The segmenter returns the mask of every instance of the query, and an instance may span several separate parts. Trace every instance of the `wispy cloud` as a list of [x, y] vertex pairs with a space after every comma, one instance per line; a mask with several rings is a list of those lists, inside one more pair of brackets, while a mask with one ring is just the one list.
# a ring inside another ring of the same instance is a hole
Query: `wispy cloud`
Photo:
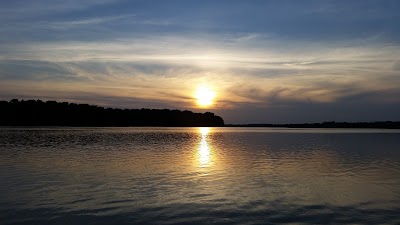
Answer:
[[122, 20], [131, 19], [135, 17], [135, 15], [120, 15], [120, 16], [100, 17], [92, 17], [84, 19], [68, 21], [56, 22], [51, 22], [47, 23], [47, 26], [52, 28], [59, 29], [57, 28], [63, 29], [67, 29], [72, 27], [87, 26], [108, 23], [114, 21]]
[[[275, 102], [268, 99], [276, 99], [311, 102], [333, 102], [343, 97], [374, 90], [383, 92], [387, 89], [397, 88], [400, 83], [398, 72], [393, 65], [400, 56], [400, 46], [372, 44], [367, 46], [345, 47], [344, 43], [337, 45], [327, 45], [311, 43], [282, 43], [268, 39], [244, 44], [231, 45], [218, 38], [204, 40], [193, 37], [162, 37], [158, 38], [119, 40], [109, 42], [72, 42], [38, 43], [15, 46], [10, 46], [14, 51], [8, 50], [1, 65], [11, 68], [9, 60], [23, 64], [26, 69], [26, 79], [34, 79], [32, 73], [38, 74], [50, 81], [59, 78], [49, 75], [49, 66], [36, 66], [44, 63], [65, 72], [64, 78], [72, 81], [85, 80], [86, 84], [95, 88], [115, 86], [115, 92], [141, 86], [148, 90], [142, 89], [142, 93], [157, 92], [166, 89], [172, 94], [190, 98], [195, 84], [207, 82], [219, 88], [219, 100], [227, 103], [223, 106], [235, 107], [234, 102], [251, 102], [268, 106]], [[139, 94], [142, 98], [162, 99], [163, 94]], [[37, 60], [38, 64], [30, 67], [26, 60]], [[6, 79], [13, 80], [9, 74]], [[8, 48], [3, 46], [3, 50]]]
[[58, 13], [75, 11], [85, 9], [96, 6], [110, 4], [122, 1], [120, 0], [70, 0], [66, 1], [60, 0], [38, 0], [36, 1], [13, 1], [6, 4], [2, 4], [2, 7], [0, 9], [0, 18], [8, 20], [20, 20], [26, 18], [46, 15], [51, 14], [56, 14]]

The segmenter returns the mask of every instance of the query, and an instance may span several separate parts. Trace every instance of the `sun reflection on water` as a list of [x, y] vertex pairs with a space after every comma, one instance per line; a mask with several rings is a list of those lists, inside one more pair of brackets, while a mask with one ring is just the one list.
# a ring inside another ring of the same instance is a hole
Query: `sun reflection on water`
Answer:
[[200, 165], [200, 166], [205, 167], [209, 166], [212, 162], [211, 151], [208, 145], [207, 140], [208, 134], [210, 129], [207, 127], [201, 127], [200, 130], [201, 138], [200, 145], [198, 151], [198, 161]]

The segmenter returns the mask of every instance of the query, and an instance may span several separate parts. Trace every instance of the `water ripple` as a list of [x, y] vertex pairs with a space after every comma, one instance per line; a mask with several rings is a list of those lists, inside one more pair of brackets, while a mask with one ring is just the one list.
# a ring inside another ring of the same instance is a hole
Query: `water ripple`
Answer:
[[0, 136], [0, 224], [400, 224], [400, 133], [395, 131], [386, 132], [374, 130], [309, 130], [245, 128], [98, 128], [1, 128]]

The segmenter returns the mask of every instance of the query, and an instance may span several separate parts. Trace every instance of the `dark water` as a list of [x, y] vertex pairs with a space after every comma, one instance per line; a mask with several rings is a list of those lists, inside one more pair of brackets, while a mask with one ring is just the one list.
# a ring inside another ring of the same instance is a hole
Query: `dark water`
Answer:
[[1, 128], [0, 133], [0, 224], [400, 224], [400, 131], [370, 130], [305, 130], [226, 128], [86, 128], [79, 129], [64, 128]]

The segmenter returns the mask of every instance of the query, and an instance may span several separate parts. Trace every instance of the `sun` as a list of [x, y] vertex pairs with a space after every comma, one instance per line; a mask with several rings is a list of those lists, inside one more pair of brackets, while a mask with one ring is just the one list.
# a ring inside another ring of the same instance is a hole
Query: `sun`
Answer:
[[196, 101], [197, 99], [197, 104], [202, 107], [206, 107], [212, 105], [214, 101], [215, 96], [215, 92], [210, 88], [206, 86], [201, 86], [197, 88], [195, 95]]

